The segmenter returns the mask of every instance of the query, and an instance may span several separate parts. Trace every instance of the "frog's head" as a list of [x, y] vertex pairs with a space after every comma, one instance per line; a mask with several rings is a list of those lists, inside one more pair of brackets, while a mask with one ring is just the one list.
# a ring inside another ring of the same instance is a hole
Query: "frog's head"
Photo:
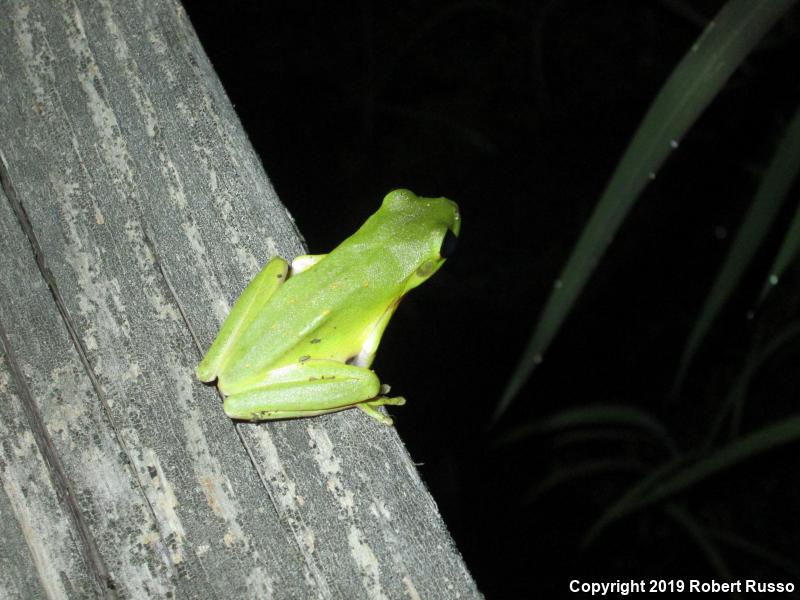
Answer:
[[381, 215], [382, 226], [392, 237], [384, 242], [390, 246], [406, 281], [405, 291], [412, 289], [426, 280], [438, 270], [447, 258], [454, 253], [461, 225], [458, 204], [446, 198], [433, 198], [419, 197], [409, 190], [399, 189], [391, 192], [384, 198], [381, 208], [375, 216]]

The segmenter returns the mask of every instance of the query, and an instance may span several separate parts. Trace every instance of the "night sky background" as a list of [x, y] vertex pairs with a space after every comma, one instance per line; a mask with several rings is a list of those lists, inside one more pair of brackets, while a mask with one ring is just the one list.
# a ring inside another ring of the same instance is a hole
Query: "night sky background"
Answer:
[[[690, 534], [656, 506], [623, 519], [582, 551], [580, 540], [597, 518], [639, 478], [666, 460], [662, 449], [638, 432], [598, 429], [535, 436], [510, 446], [496, 443], [509, 428], [571, 408], [607, 403], [635, 406], [662, 422], [683, 452], [697, 449], [758, 332], [778, 331], [797, 318], [799, 276], [787, 277], [780, 301], [754, 321], [745, 318], [783, 234], [779, 228], [712, 329], [679, 399], [667, 398], [684, 342], [781, 134], [800, 101], [800, 16], [796, 7], [768, 34], [690, 131], [637, 203], [547, 354], [500, 424], [490, 428], [491, 416], [551, 288], [631, 136], [666, 78], [723, 3], [717, 0], [377, 2], [185, 2], [186, 10], [279, 196], [294, 217], [312, 253], [326, 253], [360, 226], [390, 189], [404, 186], [423, 196], [446, 196], [458, 202], [464, 219], [457, 253], [431, 280], [406, 297], [386, 332], [373, 369], [409, 402], [391, 413], [480, 589], [491, 599], [565, 594], [569, 580], [720, 578], [720, 573]], [[797, 444], [789, 444], [714, 476], [674, 498], [710, 531], [766, 548], [789, 562], [756, 557], [732, 542], [719, 545], [732, 577], [796, 582], [800, 526]], [[749, 431], [797, 411], [799, 345], [796, 339], [763, 367], [751, 387], [743, 429]], [[580, 459], [621, 456], [641, 470], [623, 468], [577, 478], [536, 495], [530, 492]], [[784, 229], [795, 208], [799, 190], [796, 181], [785, 216]]]

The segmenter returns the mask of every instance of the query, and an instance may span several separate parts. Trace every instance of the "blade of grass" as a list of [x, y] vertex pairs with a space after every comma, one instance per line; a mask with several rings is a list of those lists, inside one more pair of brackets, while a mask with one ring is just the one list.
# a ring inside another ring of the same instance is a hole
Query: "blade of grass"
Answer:
[[[697, 546], [719, 578], [724, 581], [732, 581], [733, 577], [721, 552], [703, 526], [695, 520], [693, 516], [685, 509], [670, 501], [665, 508], [665, 513], [684, 529]], [[741, 597], [737, 594], [732, 597]]]
[[[792, 261], [796, 260], [800, 246], [800, 205], [799, 205], [773, 264], [768, 272], [769, 274], [758, 300], [758, 305], [762, 302], [771, 289], [772, 289], [778, 284], [783, 273]], [[800, 140], [800, 135], [798, 135], [798, 140]]]
[[[771, 289], [777, 285], [786, 268], [797, 256], [800, 245], [800, 204], [788, 229], [774, 262], [770, 268], [764, 287], [758, 300], [758, 305], [762, 302]], [[791, 179], [795, 179], [800, 168], [800, 109], [798, 109], [788, 129], [786, 136], [791, 139], [794, 164], [787, 164], [787, 170], [793, 168]], [[788, 172], [787, 178], [791, 177]]]
[[[796, 257], [800, 248], [800, 206], [793, 219], [775, 260], [768, 273], [769, 273], [757, 303], [761, 303], [769, 292], [779, 281], [782, 274], [786, 268]], [[786, 165], [787, 188], [796, 177], [800, 168], [800, 109], [798, 109], [787, 129], [785, 144], [792, 147], [786, 150], [787, 156]]]
[[742, 552], [758, 558], [776, 568], [784, 571], [795, 579], [800, 579], [800, 565], [789, 558], [759, 544], [757, 544], [727, 531], [713, 530], [709, 530], [709, 534], [724, 543]]
[[[737, 286], [744, 272], [767, 235], [790, 188], [800, 169], [800, 110], [798, 110], [786, 130], [769, 165], [718, 274], [706, 298], [685, 345], [679, 364], [673, 388], [673, 396], [677, 395], [684, 382], [689, 366], [718, 313]], [[793, 223], [794, 229], [786, 238], [780, 267], [773, 267], [770, 273], [782, 272], [788, 262], [796, 253], [800, 237], [800, 212]]]
[[639, 195], [689, 128], [722, 87], [728, 78], [768, 29], [794, 4], [796, 0], [732, 0], [725, 4], [671, 74], [645, 116], [604, 191], [548, 299], [519, 362], [509, 380], [493, 415], [493, 423], [499, 420], [538, 363], [573, 306], [603, 253]]
[[[578, 446], [593, 446], [586, 451], [598, 452], [595, 448], [601, 446], [603, 452], [609, 453], [615, 451], [607, 447], [611, 445], [617, 446], [621, 449], [625, 447], [630, 447], [640, 448], [643, 444], [654, 440], [653, 436], [646, 430], [618, 427], [588, 428], [562, 431], [553, 435], [550, 442], [554, 451], [562, 451], [566, 449], [573, 449]], [[671, 449], [669, 454], [675, 454]]]
[[794, 415], [762, 428], [738, 439], [718, 449], [708, 456], [701, 458], [682, 468], [676, 469], [671, 462], [656, 471], [657, 475], [650, 475], [635, 485], [622, 498], [609, 508], [593, 526], [584, 538], [583, 546], [589, 545], [608, 525], [633, 512], [680, 492], [722, 470], [728, 468], [780, 445], [800, 440], [800, 415]]
[[559, 486], [580, 478], [584, 478], [603, 473], [615, 472], [619, 473], [628, 472], [641, 473], [646, 466], [639, 461], [627, 458], [610, 458], [608, 459], [592, 459], [557, 469], [536, 485], [531, 487], [523, 499], [523, 504], [528, 504], [533, 502], [541, 495]]
[[523, 425], [512, 430], [500, 438], [499, 443], [513, 443], [531, 436], [557, 432], [567, 429], [582, 427], [600, 427], [609, 425], [630, 427], [644, 430], [662, 442], [673, 454], [677, 452], [675, 443], [667, 430], [660, 422], [643, 411], [627, 405], [601, 404], [561, 411], [547, 418]]
[[590, 529], [583, 539], [581, 545], [585, 550], [594, 540], [608, 525], [637, 508], [640, 504], [640, 498], [646, 495], [646, 492], [660, 481], [681, 468], [689, 460], [689, 456], [685, 455], [676, 457], [657, 467], [643, 477], [624, 493], [622, 497], [607, 510]]
[[762, 366], [795, 337], [800, 334], [800, 323], [796, 322], [790, 324], [763, 348], [758, 354], [752, 364], [747, 364], [741, 376], [737, 380], [730, 392], [728, 401], [732, 407], [730, 426], [730, 433], [731, 437], [737, 436], [740, 429], [748, 389], [753, 376], [760, 370]]
[[739, 428], [750, 383], [753, 377], [774, 354], [800, 334], [800, 321], [794, 321], [785, 325], [782, 331], [764, 345], [760, 345], [752, 348], [744, 362], [724, 401], [720, 403], [720, 407], [715, 414], [712, 424], [708, 431], [703, 447], [706, 450], [710, 448], [720, 433], [726, 420], [729, 416], [729, 437], [732, 438], [738, 435]]

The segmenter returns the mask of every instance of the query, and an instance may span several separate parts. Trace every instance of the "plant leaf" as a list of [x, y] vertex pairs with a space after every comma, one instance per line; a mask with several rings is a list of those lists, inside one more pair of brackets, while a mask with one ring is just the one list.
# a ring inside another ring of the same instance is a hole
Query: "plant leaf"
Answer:
[[530, 488], [523, 501], [525, 504], [534, 502], [538, 497], [552, 489], [576, 479], [590, 477], [601, 473], [618, 472], [616, 473], [633, 472], [641, 473], [646, 466], [639, 461], [627, 458], [604, 458], [602, 459], [593, 459], [562, 467], [556, 470], [534, 486]]
[[[684, 348], [673, 387], [673, 395], [677, 394], [685, 379], [690, 363], [720, 310], [735, 289], [756, 252], [764, 240], [800, 168], [800, 111], [798, 109], [786, 131], [763, 178], [718, 274], [705, 301]], [[779, 259], [770, 271], [770, 282], [773, 274], [777, 277], [796, 254], [800, 240], [800, 212], [797, 213], [779, 254]]]
[[623, 426], [639, 429], [658, 439], [673, 453], [677, 452], [675, 443], [667, 430], [659, 421], [643, 411], [627, 405], [607, 404], [601, 404], [569, 409], [561, 411], [544, 419], [538, 420], [518, 427], [510, 431], [500, 439], [500, 443], [513, 443], [531, 436], [557, 432], [567, 429], [582, 427]]
[[698, 459], [685, 466], [679, 467], [678, 461], [670, 461], [637, 483], [606, 511], [585, 536], [583, 546], [588, 545], [610, 524], [631, 513], [682, 491], [720, 471], [728, 468], [780, 445], [800, 440], [800, 413], [762, 428], [721, 447], [706, 457]]
[[725, 4], [690, 49], [667, 80], [645, 116], [619, 163], [553, 288], [520, 360], [509, 380], [493, 415], [493, 423], [502, 416], [548, 347], [575, 303], [596, 265], [637, 198], [687, 131], [749, 52], [772, 25], [794, 4], [796, 0], [732, 0]]
[[696, 543], [700, 550], [705, 556], [718, 578], [724, 581], [732, 581], [733, 577], [721, 552], [710, 535], [702, 525], [696, 521], [692, 515], [685, 509], [673, 503], [668, 503], [665, 509], [667, 514], [686, 531], [691, 539]]

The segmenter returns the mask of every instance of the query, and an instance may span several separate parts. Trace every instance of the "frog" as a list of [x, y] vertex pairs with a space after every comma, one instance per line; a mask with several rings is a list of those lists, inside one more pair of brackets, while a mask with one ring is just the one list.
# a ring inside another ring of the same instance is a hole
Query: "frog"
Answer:
[[458, 205], [445, 197], [421, 197], [404, 188], [388, 192], [377, 211], [352, 235], [327, 254], [297, 256], [290, 264], [278, 255], [272, 258], [246, 287], [232, 307], [217, 336], [195, 370], [199, 381], [216, 384], [223, 397], [223, 410], [232, 420], [259, 421], [309, 417], [356, 408], [383, 424], [393, 426], [393, 419], [379, 407], [403, 405], [405, 397], [388, 397], [390, 388], [370, 369], [385, 329], [403, 297], [432, 276], [454, 252], [462, 223]]

